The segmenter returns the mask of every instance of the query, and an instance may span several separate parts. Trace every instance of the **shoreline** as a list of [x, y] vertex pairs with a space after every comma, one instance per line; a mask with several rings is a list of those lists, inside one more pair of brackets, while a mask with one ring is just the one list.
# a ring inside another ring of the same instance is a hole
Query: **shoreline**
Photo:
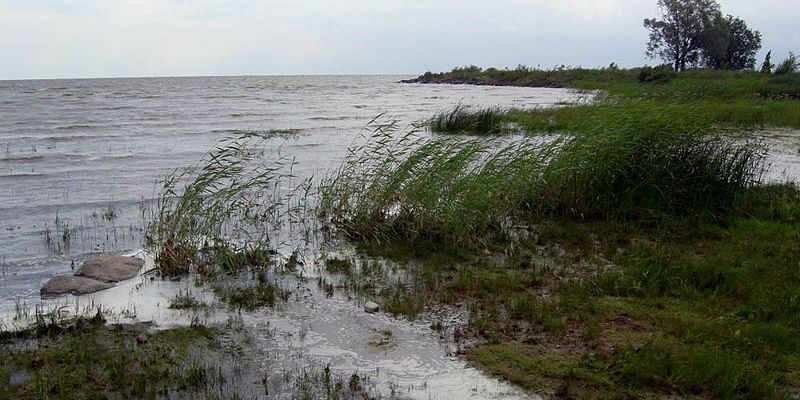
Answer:
[[[212, 319], [225, 327], [211, 336], [239, 348], [253, 343], [280, 362], [308, 349], [296, 372], [330, 359], [330, 366], [310, 374], [320, 383], [332, 370], [346, 388], [366, 394], [374, 386], [385, 393], [399, 387], [421, 398], [465, 387], [489, 373], [495, 375], [477, 397], [510, 393], [525, 396], [685, 396], [778, 398], [800, 386], [795, 368], [800, 362], [800, 325], [790, 299], [800, 282], [796, 242], [800, 211], [800, 190], [795, 183], [762, 181], [764, 148], [723, 134], [779, 124], [797, 133], [795, 100], [764, 98], [761, 91], [790, 90], [762, 76], [721, 74], [715, 79], [695, 75], [667, 76], [665, 82], [640, 82], [636, 77], [601, 88], [610, 96], [594, 103], [533, 110], [473, 109], [458, 107], [426, 125], [432, 132], [403, 132], [377, 122], [368, 136], [350, 146], [343, 162], [321, 181], [287, 193], [262, 191], [294, 177], [248, 149], [258, 149], [259, 133], [247, 133], [210, 153], [206, 161], [221, 160], [178, 187], [165, 186], [165, 192], [181, 194], [162, 205], [152, 240], [162, 257], [156, 266], [164, 278], [179, 277], [179, 293], [160, 291], [152, 280], [136, 281], [137, 290], [156, 290], [158, 307], [186, 311], [190, 327]], [[239, 228], [239, 215], [259, 215], [252, 232], [220, 231], [219, 226]], [[506, 134], [509, 122], [520, 136], [510, 144], [491, 139]], [[36, 367], [25, 366], [13, 371], [0, 370], [0, 379], [10, 379]], [[535, 138], [544, 133], [563, 135], [566, 140], [543, 143]], [[361, 308], [373, 300], [382, 311], [373, 315]], [[236, 186], [215, 180], [218, 176], [235, 177]], [[134, 336], [112, 337], [125, 343], [141, 342]], [[266, 170], [239, 168], [251, 161]], [[467, 364], [479, 369], [456, 374]], [[617, 71], [580, 72], [599, 76]]]

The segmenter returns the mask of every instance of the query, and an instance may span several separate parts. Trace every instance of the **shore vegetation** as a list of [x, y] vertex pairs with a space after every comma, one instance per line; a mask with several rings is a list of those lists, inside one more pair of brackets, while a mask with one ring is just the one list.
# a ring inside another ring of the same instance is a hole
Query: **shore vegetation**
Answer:
[[[792, 58], [771, 71], [675, 71], [669, 67], [583, 69], [575, 68], [498, 70], [467, 67], [440, 74], [426, 73], [413, 82], [560, 87], [586, 91], [593, 101], [534, 110], [481, 109], [460, 104], [406, 130], [375, 119], [350, 148], [344, 161], [319, 182], [291, 184], [293, 160], [268, 159], [260, 142], [276, 135], [246, 132], [221, 142], [202, 163], [167, 176], [146, 233], [147, 246], [156, 256], [156, 273], [165, 279], [192, 278], [210, 287], [221, 301], [240, 313], [272, 307], [293, 297], [275, 278], [277, 268], [296, 273], [305, 262], [298, 249], [282, 263], [275, 238], [287, 221], [313, 221], [305, 235], [349, 242], [357, 252], [318, 260], [318, 284], [329, 297], [339, 290], [370, 290], [384, 312], [415, 319], [436, 305], [466, 309], [468, 320], [454, 327], [434, 321], [431, 328], [459, 344], [458, 349], [476, 366], [545, 397], [590, 398], [790, 398], [800, 391], [800, 193], [796, 182], [766, 181], [768, 150], [760, 131], [800, 129], [800, 75]], [[0, 398], [168, 397], [223, 392], [219, 366], [197, 357], [217, 352], [223, 327], [193, 326], [157, 331], [146, 325], [107, 325], [100, 315], [94, 320], [79, 319], [66, 324], [42, 323], [24, 331], [0, 332]], [[357, 374], [346, 385], [334, 383], [327, 367], [318, 375], [303, 373], [303, 384], [321, 382], [316, 398], [367, 398]], [[191, 298], [188, 291], [170, 305], [177, 310], [210, 307]], [[388, 277], [383, 265], [402, 266]], [[378, 346], [392, 339], [386, 333]]]
[[795, 339], [800, 333], [800, 252], [800, 191], [794, 182], [764, 181], [766, 149], [757, 131], [800, 128], [800, 75], [792, 72], [777, 74], [747, 71], [675, 71], [668, 67], [621, 69], [612, 66], [603, 69], [503, 70], [467, 67], [440, 74], [424, 73], [416, 82], [564, 87], [594, 91], [595, 102], [547, 109], [497, 111], [504, 135], [483, 138], [461, 127], [490, 110], [466, 110], [462, 105], [431, 120], [432, 138], [418, 132], [402, 136], [383, 125], [353, 149], [346, 163], [330, 177], [323, 189], [323, 206], [332, 222], [349, 237], [375, 253], [407, 262], [417, 284], [407, 286], [405, 297], [432, 303], [467, 304], [472, 313], [466, 333], [481, 343], [466, 352], [475, 364], [505, 379], [549, 396], [579, 398], [633, 398], [671, 395], [710, 398], [788, 398], [800, 388], [800, 360]]

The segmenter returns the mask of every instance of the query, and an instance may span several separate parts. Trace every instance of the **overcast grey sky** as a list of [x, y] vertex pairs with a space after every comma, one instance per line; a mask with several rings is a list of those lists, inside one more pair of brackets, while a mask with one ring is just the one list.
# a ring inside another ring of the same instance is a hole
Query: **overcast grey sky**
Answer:
[[[650, 62], [643, 56], [647, 35], [641, 20], [657, 15], [656, 0], [441, 0], [437, 1], [343, 0], [222, 0], [0, 0], [0, 79], [80, 77], [299, 74], [416, 74], [429, 70], [447, 70], [458, 65], [475, 64], [483, 66], [514, 67], [519, 64], [548, 68], [558, 65], [606, 66], [612, 61], [627, 67]], [[790, 51], [800, 52], [800, 0], [718, 0], [724, 12], [739, 16], [764, 35], [764, 47], [759, 58], [771, 48], [775, 60], [784, 58]]]

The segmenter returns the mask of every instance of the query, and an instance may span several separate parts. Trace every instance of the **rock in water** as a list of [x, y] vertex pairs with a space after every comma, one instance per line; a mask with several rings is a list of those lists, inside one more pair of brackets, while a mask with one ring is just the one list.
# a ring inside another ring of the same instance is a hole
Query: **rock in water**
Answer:
[[66, 294], [80, 295], [92, 293], [111, 288], [114, 285], [85, 277], [60, 275], [52, 278], [41, 288], [40, 293], [43, 296], [54, 296]]
[[104, 282], [114, 283], [132, 278], [136, 276], [145, 262], [141, 259], [133, 257], [115, 256], [101, 256], [86, 261], [78, 270], [74, 275], [93, 279]]
[[378, 312], [380, 308], [378, 304], [374, 302], [370, 301], [364, 305], [364, 310], [368, 313], [374, 313]]

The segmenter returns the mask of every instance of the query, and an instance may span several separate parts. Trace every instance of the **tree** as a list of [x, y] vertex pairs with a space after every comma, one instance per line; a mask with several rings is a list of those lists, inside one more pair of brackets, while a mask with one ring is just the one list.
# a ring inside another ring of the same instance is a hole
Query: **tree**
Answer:
[[729, 15], [724, 18], [720, 15], [711, 20], [703, 35], [702, 55], [705, 66], [716, 69], [729, 69], [733, 70], [754, 69], [756, 61], [755, 55], [761, 47], [761, 34], [757, 31], [752, 31], [742, 19]]
[[788, 57], [777, 66], [775, 70], [775, 74], [778, 75], [786, 74], [796, 72], [798, 71], [798, 62], [797, 57], [794, 53], [790, 52]]
[[760, 71], [764, 74], [770, 74], [772, 71], [773, 66], [771, 62], [771, 51], [768, 51], [768, 52], [763, 63], [762, 64]]
[[660, 58], [664, 61], [672, 64], [675, 70], [682, 71], [686, 69], [687, 65], [691, 65], [699, 61], [700, 53], [705, 43], [706, 28], [711, 25], [714, 20], [721, 17], [720, 7], [715, 0], [657, 0], [661, 13], [661, 19], [644, 19], [644, 25], [650, 32], [647, 50], [647, 55], [652, 58]]

